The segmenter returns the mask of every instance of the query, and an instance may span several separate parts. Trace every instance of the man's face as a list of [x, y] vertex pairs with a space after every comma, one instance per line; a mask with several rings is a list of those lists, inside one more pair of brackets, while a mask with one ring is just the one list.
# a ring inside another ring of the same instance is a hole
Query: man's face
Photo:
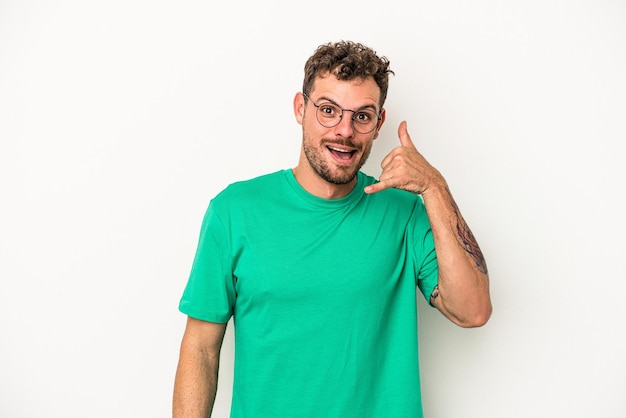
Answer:
[[378, 123], [376, 127], [372, 132], [365, 134], [356, 131], [352, 122], [353, 112], [344, 111], [342, 119], [336, 126], [328, 128], [321, 125], [316, 116], [317, 109], [313, 103], [320, 104], [330, 102], [343, 109], [352, 110], [373, 109], [377, 114], [381, 112], [379, 105], [380, 90], [372, 77], [365, 80], [339, 81], [332, 74], [322, 78], [316, 79], [313, 89], [309, 94], [310, 100], [302, 104], [300, 116], [296, 108], [296, 114], [303, 127], [303, 151], [308, 164], [314, 173], [326, 182], [337, 185], [344, 185], [352, 182], [370, 154], [373, 141], [378, 135], [382, 123]]

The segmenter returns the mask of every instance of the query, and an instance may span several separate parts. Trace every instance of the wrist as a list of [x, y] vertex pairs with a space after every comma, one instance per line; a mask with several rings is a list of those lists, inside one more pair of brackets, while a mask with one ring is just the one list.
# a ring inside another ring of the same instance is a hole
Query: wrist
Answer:
[[433, 176], [425, 189], [420, 193], [425, 197], [426, 195], [433, 196], [441, 196], [446, 194], [450, 194], [447, 183], [443, 177], [439, 172], [435, 172], [437, 173]]

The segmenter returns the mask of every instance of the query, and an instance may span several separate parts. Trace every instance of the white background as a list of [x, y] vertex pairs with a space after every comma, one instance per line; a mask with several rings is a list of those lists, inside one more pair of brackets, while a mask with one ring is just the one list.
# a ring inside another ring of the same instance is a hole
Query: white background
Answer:
[[[392, 78], [387, 104], [388, 118], [365, 171], [378, 176], [380, 160], [398, 143], [396, 127], [404, 118], [419, 149], [446, 177], [460, 207], [483, 249], [490, 268], [494, 314], [483, 329], [461, 330], [422, 304], [420, 320], [423, 397], [427, 418], [626, 417], [625, 257], [624, 146], [626, 135], [626, 2], [615, 0], [437, 1], [425, 2], [161, 1], [0, 0], [0, 417], [169, 417], [172, 386], [185, 317], [176, 310], [195, 250], [201, 220], [210, 198], [230, 182], [296, 165], [302, 133], [292, 114], [292, 97], [301, 87], [304, 61], [320, 43], [343, 39], [361, 41], [389, 58], [397, 76]], [[232, 329], [228, 327], [215, 417], [227, 417], [232, 377]]]

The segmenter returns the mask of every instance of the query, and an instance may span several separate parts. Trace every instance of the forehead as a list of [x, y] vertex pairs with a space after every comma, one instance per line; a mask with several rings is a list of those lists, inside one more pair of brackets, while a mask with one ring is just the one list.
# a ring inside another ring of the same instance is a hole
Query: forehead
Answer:
[[326, 98], [349, 108], [357, 108], [369, 105], [373, 105], [377, 107], [380, 99], [380, 89], [372, 77], [349, 80], [338, 80], [333, 74], [326, 74], [315, 79], [310, 95], [317, 100], [320, 98]]

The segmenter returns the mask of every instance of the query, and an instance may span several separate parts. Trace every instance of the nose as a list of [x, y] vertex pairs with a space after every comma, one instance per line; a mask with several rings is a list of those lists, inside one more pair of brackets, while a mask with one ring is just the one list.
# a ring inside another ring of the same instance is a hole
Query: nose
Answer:
[[335, 132], [343, 137], [350, 137], [354, 135], [353, 120], [352, 121], [353, 114], [347, 113], [344, 109], [340, 122], [335, 127]]

